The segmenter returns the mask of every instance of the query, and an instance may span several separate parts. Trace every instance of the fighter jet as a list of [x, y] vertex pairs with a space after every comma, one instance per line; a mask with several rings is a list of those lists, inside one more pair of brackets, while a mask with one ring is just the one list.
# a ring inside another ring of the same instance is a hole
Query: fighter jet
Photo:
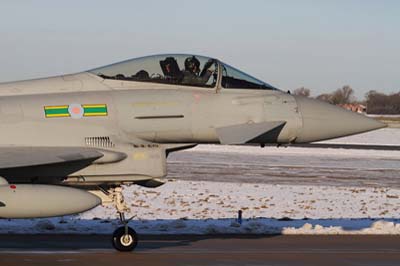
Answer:
[[372, 119], [314, 99], [291, 95], [214, 58], [181, 54], [170, 54], [142, 57], [70, 75], [0, 84], [0, 218], [36, 218], [68, 215], [83, 212], [102, 204], [113, 204], [122, 224], [113, 234], [112, 243], [118, 251], [131, 251], [136, 247], [138, 240], [136, 232], [128, 225], [129, 219], [124, 216], [128, 210], [122, 191], [122, 186], [135, 184], [147, 187], [156, 187], [163, 184], [162, 178], [167, 175], [166, 160], [170, 153], [191, 148], [201, 143], [210, 143], [230, 145], [245, 144], [290, 144], [311, 142], [346, 136], [385, 127], [382, 123]]

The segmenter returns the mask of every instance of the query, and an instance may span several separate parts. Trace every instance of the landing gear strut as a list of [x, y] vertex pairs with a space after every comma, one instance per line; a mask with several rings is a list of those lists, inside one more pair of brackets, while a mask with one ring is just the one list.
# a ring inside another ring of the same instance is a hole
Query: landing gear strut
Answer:
[[119, 215], [119, 219], [123, 225], [115, 230], [113, 234], [112, 241], [113, 247], [119, 251], [126, 252], [131, 251], [135, 249], [138, 243], [138, 239], [137, 234], [134, 229], [128, 226], [129, 221], [135, 217], [133, 216], [127, 220], [125, 217], [125, 212], [130, 210], [126, 205], [122, 191], [122, 187], [115, 187], [110, 194], [110, 195], [116, 208]]

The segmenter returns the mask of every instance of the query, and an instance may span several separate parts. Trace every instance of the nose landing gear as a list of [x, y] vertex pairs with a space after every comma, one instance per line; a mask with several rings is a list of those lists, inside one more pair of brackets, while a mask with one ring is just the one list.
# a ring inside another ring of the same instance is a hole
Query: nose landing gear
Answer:
[[127, 252], [131, 251], [135, 249], [138, 243], [138, 239], [137, 234], [134, 229], [128, 226], [128, 223], [133, 217], [127, 220], [125, 219], [124, 214], [125, 213], [119, 213], [120, 215], [120, 219], [124, 226], [120, 227], [115, 230], [113, 234], [112, 241], [113, 247], [119, 251], [126, 252]]
[[119, 215], [119, 219], [123, 225], [115, 230], [113, 234], [112, 241], [113, 247], [119, 251], [126, 252], [133, 251], [136, 247], [138, 243], [138, 238], [137, 234], [135, 230], [128, 226], [129, 221], [130, 221], [135, 217], [133, 216], [128, 219], [125, 218], [125, 212], [129, 211], [129, 209], [126, 205], [122, 191], [122, 187], [115, 187], [110, 195]]

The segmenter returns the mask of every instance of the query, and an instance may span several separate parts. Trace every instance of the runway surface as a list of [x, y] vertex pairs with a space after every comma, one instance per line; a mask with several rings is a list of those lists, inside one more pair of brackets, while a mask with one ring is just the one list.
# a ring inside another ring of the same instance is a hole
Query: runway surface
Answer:
[[400, 237], [394, 236], [253, 236], [143, 236], [135, 252], [121, 253], [114, 251], [111, 245], [109, 236], [89, 235], [0, 235], [0, 266], [39, 265], [43, 266], [68, 265], [116, 265], [120, 266], [127, 265], [309, 265], [358, 265], [400, 265]]
[[200, 146], [194, 150], [189, 150], [170, 154], [168, 161], [168, 178], [180, 180], [250, 183], [287, 184], [308, 185], [390, 187], [400, 188], [399, 176], [400, 166], [400, 155], [399, 151], [356, 150], [316, 148], [279, 148], [237, 147], [213, 146]]
[[[328, 143], [310, 143], [308, 144], [294, 144], [290, 145], [293, 147], [310, 148], [322, 148], [341, 149], [345, 149], [366, 150], [377, 150], [394, 151], [398, 151], [400, 150], [400, 146], [398, 145], [383, 145], [361, 144], [350, 144]], [[265, 145], [268, 147], [273, 147], [277, 145], [275, 144], [276, 145], [269, 144], [271, 145]]]

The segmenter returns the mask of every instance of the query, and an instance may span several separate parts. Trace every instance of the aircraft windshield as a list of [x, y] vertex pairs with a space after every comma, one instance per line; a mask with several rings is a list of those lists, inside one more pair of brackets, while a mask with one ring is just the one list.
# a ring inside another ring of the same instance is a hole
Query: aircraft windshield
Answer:
[[134, 59], [91, 70], [90, 72], [99, 76], [105, 79], [111, 79], [129, 81], [148, 82], [170, 84], [175, 84], [189, 86], [209, 87], [210, 88], [215, 87], [218, 75], [218, 64], [217, 60], [201, 56], [185, 55], [157, 55]]
[[232, 89], [259, 89], [274, 90], [278, 90], [270, 85], [251, 76], [233, 67], [223, 63], [222, 66], [222, 87]]

